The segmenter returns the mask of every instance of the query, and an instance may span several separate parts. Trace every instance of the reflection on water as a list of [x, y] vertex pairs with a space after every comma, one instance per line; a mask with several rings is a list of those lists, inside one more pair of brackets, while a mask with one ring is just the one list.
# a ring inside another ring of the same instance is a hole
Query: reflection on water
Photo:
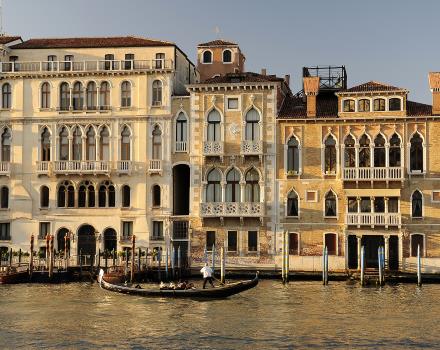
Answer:
[[420, 289], [413, 285], [388, 286], [381, 288], [361, 288], [357, 285], [348, 285], [344, 283], [333, 283], [326, 287], [317, 282], [292, 282], [286, 287], [278, 281], [261, 281], [257, 288], [225, 300], [204, 302], [189, 300], [152, 299], [116, 294], [99, 289], [98, 284], [36, 285], [0, 286], [0, 349], [21, 347], [30, 348], [143, 348], [219, 348], [261, 349], [276, 348], [362, 348], [373, 347], [383, 349], [439, 347], [438, 322], [440, 292], [440, 285], [425, 285]]

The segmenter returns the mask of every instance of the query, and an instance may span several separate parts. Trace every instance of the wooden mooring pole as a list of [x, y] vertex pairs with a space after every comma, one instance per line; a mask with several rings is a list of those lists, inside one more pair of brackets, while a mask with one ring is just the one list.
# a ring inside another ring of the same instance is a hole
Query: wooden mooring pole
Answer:
[[158, 279], [160, 283], [161, 280], [161, 248], [159, 247], [157, 255], [158, 263]]
[[68, 237], [68, 233], [66, 233], [64, 237], [64, 251], [65, 267], [66, 271], [68, 267], [68, 258], [67, 254], [68, 250], [67, 251]]
[[49, 256], [49, 278], [51, 279], [53, 276], [54, 255], [54, 239], [53, 235], [50, 235], [50, 246], [49, 251], [50, 249]]
[[33, 266], [33, 260], [34, 242], [34, 236], [35, 235], [31, 234], [30, 245], [30, 252], [29, 269], [29, 275], [32, 276]]
[[365, 283], [364, 278], [364, 272], [365, 268], [364, 259], [364, 246], [362, 246], [361, 249], [361, 280], [361, 286], [364, 286]]
[[220, 255], [221, 259], [220, 266], [220, 281], [223, 285], [225, 282], [225, 263], [226, 265], [225, 258], [225, 248], [223, 245], [221, 248]]
[[175, 251], [174, 246], [175, 245], [171, 246], [171, 265], [172, 277], [171, 277], [173, 281], [175, 278]]
[[178, 267], [179, 279], [183, 278], [182, 277], [182, 272], [181, 267], [182, 269], [181, 262], [181, 250], [180, 246], [178, 246], [177, 255], [177, 265]]
[[130, 279], [131, 283], [134, 283], [135, 271], [135, 252], [136, 252], [135, 248], [135, 244], [136, 236], [134, 235], [132, 235], [132, 241], [131, 258], [131, 270]]
[[420, 287], [422, 284], [421, 267], [421, 256], [420, 245], [418, 245], [417, 252], [417, 285]]
[[169, 252], [168, 243], [166, 246], [166, 250], [165, 254], [166, 252], [165, 261], [165, 269], [166, 281], [169, 281], [169, 273], [168, 268]]
[[383, 275], [382, 268], [382, 261], [381, 252], [382, 254], [381, 246], [379, 246], [378, 249], [378, 262], [379, 278], [378, 282], [379, 286], [382, 286], [382, 273]]

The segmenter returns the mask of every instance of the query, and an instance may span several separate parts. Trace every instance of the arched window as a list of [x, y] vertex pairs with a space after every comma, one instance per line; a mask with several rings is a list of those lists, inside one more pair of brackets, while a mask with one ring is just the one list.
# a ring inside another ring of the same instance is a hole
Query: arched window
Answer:
[[41, 161], [50, 161], [50, 157], [51, 151], [50, 153], [51, 143], [51, 136], [49, 131], [47, 127], [46, 126], [41, 134], [41, 146], [40, 144], [41, 149], [41, 153], [40, 155]]
[[89, 110], [96, 110], [97, 102], [97, 90], [96, 83], [94, 82], [90, 82], [87, 84], [86, 93], [86, 98], [87, 102], [86, 102], [88, 111]]
[[47, 186], [43, 185], [40, 189], [40, 208], [48, 208], [49, 206], [49, 189]]
[[390, 139], [389, 156], [389, 166], [392, 167], [400, 167], [401, 165], [401, 142], [399, 137], [395, 132]]
[[327, 217], [336, 217], [337, 215], [337, 199], [335, 193], [331, 190], [326, 194], [325, 199], [325, 209], [324, 216]]
[[296, 137], [292, 136], [288, 139], [287, 146], [287, 171], [289, 172], [293, 172], [298, 173], [299, 171], [299, 143]]
[[67, 208], [65, 207], [73, 208], [75, 205], [75, 192], [73, 184], [69, 181], [66, 180], [61, 183], [58, 188], [57, 199], [57, 206], [61, 208]]
[[8, 83], [6, 83], [2, 85], [2, 108], [5, 109], [10, 109], [11, 107], [11, 102], [12, 98], [11, 97], [12, 94], [11, 89], [11, 85]]
[[9, 128], [5, 128], [1, 136], [1, 153], [2, 159], [0, 159], [4, 162], [10, 162], [11, 148], [11, 133]]
[[86, 201], [87, 193], [87, 189], [85, 184], [81, 184], [79, 187], [78, 194], [78, 207], [82, 208], [86, 207]]
[[337, 161], [336, 152], [336, 140], [330, 135], [326, 138], [325, 143], [324, 156], [325, 160], [324, 167], [325, 174], [335, 174], [336, 172], [336, 165]]
[[375, 139], [374, 142], [374, 167], [385, 167], [385, 139], [382, 134], [378, 134]]
[[60, 110], [69, 110], [70, 102], [70, 89], [68, 83], [64, 82], [60, 84]]
[[203, 54], [203, 63], [212, 63], [212, 55], [211, 51], [204, 51]]
[[360, 139], [359, 142], [359, 167], [370, 167], [371, 165], [370, 143], [370, 141], [369, 137], [365, 134], [363, 134]]
[[337, 255], [337, 235], [334, 233], [326, 233], [324, 237], [324, 243], [327, 248], [328, 255]]
[[422, 218], [423, 216], [423, 197], [422, 193], [418, 190], [417, 190], [413, 192], [411, 199], [412, 213], [412, 217], [415, 218]]
[[100, 134], [100, 160], [107, 161], [110, 159], [110, 137], [108, 128], [105, 126], [101, 129]]
[[358, 101], [358, 112], [370, 112], [370, 100], [366, 99], [362, 99]]
[[187, 119], [184, 113], [180, 112], [176, 120], [176, 142], [186, 142], [187, 140]]
[[412, 234], [411, 236], [410, 234], [411, 244], [411, 257], [417, 257], [418, 255], [418, 250], [420, 246], [420, 256], [423, 257], [424, 255], [424, 235], [420, 234]]
[[72, 146], [72, 160], [82, 160], [82, 134], [81, 130], [79, 126], [75, 126], [73, 133]]
[[46, 82], [42, 84], [41, 89], [41, 104], [40, 102], [41, 108], [46, 109], [50, 108], [50, 86], [48, 82]]
[[99, 185], [98, 200], [98, 206], [101, 207], [115, 207], [115, 188], [112, 182], [107, 180], [108, 181], [104, 181]]
[[110, 84], [107, 82], [102, 82], [100, 85], [100, 92], [99, 96], [100, 104], [100, 109], [102, 110], [106, 110], [110, 108]]
[[231, 63], [232, 61], [232, 54], [230, 50], [224, 50], [223, 53], [223, 62], [226, 63]]
[[345, 139], [344, 146], [344, 167], [347, 168], [352, 168], [356, 167], [356, 157], [355, 140], [352, 135], [348, 135]]
[[246, 122], [245, 139], [249, 141], [259, 141], [260, 139], [260, 128], [259, 126], [260, 116], [256, 109], [252, 108], [246, 113]]
[[86, 207], [91, 208], [95, 207], [95, 188], [93, 184], [90, 181], [86, 180], [81, 183], [79, 187], [78, 196], [78, 207]]
[[343, 101], [343, 111], [346, 112], [355, 112], [355, 100], [348, 99]]
[[130, 152], [131, 144], [131, 133], [129, 127], [125, 125], [121, 133], [121, 160], [130, 160], [131, 158], [131, 150]]
[[82, 110], [83, 108], [84, 103], [83, 94], [83, 87], [81, 82], [75, 82], [73, 86], [72, 97], [72, 105], [74, 110]]
[[214, 109], [209, 112], [207, 119], [208, 124], [207, 129], [207, 141], [221, 141], [220, 128], [221, 117], [219, 112], [215, 109]]
[[131, 192], [130, 187], [127, 185], [123, 185], [122, 188], [122, 207], [130, 207], [131, 199], [130, 201]]
[[379, 98], [375, 99], [374, 98], [373, 107], [374, 111], [385, 111], [385, 99]]
[[260, 192], [259, 179], [259, 175], [255, 168], [252, 168], [247, 172], [245, 177], [246, 185], [246, 192], [245, 190], [246, 198], [246, 202], [259, 202], [260, 200]]
[[292, 190], [288, 193], [287, 200], [287, 208], [286, 216], [294, 217], [298, 217], [299, 215], [299, 203], [298, 196], [296, 192]]
[[152, 203], [153, 207], [160, 207], [161, 205], [161, 189], [159, 185], [154, 185], [152, 189]]
[[240, 174], [236, 168], [233, 168], [227, 173], [226, 178], [226, 202], [240, 202]]
[[4, 186], [0, 188], [2, 189], [1, 190], [0, 197], [1, 195], [0, 202], [0, 206], [2, 209], [6, 209], [9, 208], [9, 191], [8, 187]]
[[423, 140], [419, 133], [416, 132], [412, 137], [410, 141], [410, 171], [413, 172], [423, 172], [424, 168], [423, 149]]
[[69, 146], [68, 131], [66, 127], [64, 125], [61, 130], [59, 134], [59, 160], [68, 160], [69, 158]]
[[220, 186], [221, 176], [219, 170], [215, 169], [213, 169], [208, 173], [207, 177], [206, 198], [206, 202], [221, 202], [221, 184]]
[[390, 98], [389, 101], [389, 111], [400, 111], [401, 109], [401, 99], [399, 98]]
[[94, 128], [91, 125], [88, 129], [86, 136], [86, 160], [96, 160], [96, 137]]
[[155, 80], [152, 85], [152, 105], [155, 106], [161, 106], [162, 104], [162, 82], [159, 80]]
[[162, 133], [160, 128], [157, 124], [153, 129], [152, 136], [152, 159], [162, 159]]
[[131, 105], [131, 83], [128, 81], [124, 81], [121, 85], [121, 106], [124, 107], [130, 107]]

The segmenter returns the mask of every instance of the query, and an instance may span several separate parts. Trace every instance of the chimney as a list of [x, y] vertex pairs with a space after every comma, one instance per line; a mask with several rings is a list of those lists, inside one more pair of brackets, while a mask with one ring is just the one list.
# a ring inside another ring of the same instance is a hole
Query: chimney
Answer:
[[316, 117], [317, 111], [316, 97], [319, 91], [319, 84], [320, 78], [318, 77], [304, 77], [303, 80], [304, 91], [306, 96], [307, 113], [307, 117]]
[[429, 83], [432, 94], [432, 114], [436, 115], [440, 115], [440, 72], [430, 72], [429, 75]]
[[262, 68], [261, 71], [261, 75], [266, 75], [267, 73], [266, 68]]
[[290, 86], [290, 75], [285, 75], [284, 80], [287, 86]]

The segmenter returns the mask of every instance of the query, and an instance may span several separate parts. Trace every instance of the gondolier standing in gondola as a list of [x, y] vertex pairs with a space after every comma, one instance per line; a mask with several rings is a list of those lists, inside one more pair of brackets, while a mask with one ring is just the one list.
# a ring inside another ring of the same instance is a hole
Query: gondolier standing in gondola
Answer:
[[203, 281], [203, 289], [207, 288], [206, 287], [206, 283], [209, 282], [213, 288], [215, 287], [213, 283], [213, 279], [212, 275], [213, 271], [212, 270], [208, 265], [208, 263], [205, 263], [204, 267], [199, 271], [203, 274], [204, 283]]

